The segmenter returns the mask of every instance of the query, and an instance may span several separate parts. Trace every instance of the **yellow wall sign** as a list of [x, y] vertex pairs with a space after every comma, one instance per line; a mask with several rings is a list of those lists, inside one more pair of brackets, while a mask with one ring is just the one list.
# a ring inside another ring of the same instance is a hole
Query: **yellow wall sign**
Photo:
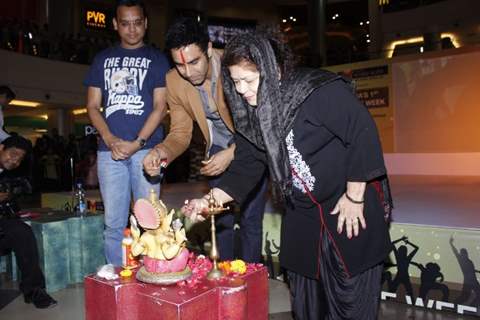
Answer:
[[106, 20], [106, 14], [102, 12], [93, 10], [87, 10], [86, 13], [86, 25], [87, 27], [100, 28], [106, 28], [107, 25]]

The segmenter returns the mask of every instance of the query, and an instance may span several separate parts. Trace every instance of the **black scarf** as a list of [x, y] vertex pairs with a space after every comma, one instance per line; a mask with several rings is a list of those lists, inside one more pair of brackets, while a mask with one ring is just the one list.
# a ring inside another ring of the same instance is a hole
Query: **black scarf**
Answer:
[[260, 74], [259, 87], [257, 93], [257, 107], [252, 107], [236, 92], [227, 67], [222, 66], [224, 92], [233, 117], [236, 132], [242, 135], [258, 148], [266, 152], [271, 176], [274, 184], [279, 189], [281, 197], [291, 204], [292, 184], [292, 177], [289, 158], [286, 146], [285, 138], [292, 127], [301, 105], [315, 89], [338, 79], [344, 79], [340, 76], [330, 72], [314, 69], [298, 69], [290, 74], [282, 75], [281, 82], [279, 72], [280, 68], [277, 62], [272, 48], [267, 39], [250, 34], [244, 34], [237, 37], [237, 41], [249, 47], [252, 59]]

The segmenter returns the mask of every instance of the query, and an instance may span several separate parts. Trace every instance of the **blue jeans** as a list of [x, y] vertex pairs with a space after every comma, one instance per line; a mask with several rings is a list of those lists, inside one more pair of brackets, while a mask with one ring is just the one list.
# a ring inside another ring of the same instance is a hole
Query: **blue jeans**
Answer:
[[148, 198], [150, 190], [154, 189], [159, 196], [160, 189], [160, 185], [159, 181], [151, 181], [151, 178], [146, 176], [144, 172], [142, 163], [143, 159], [149, 150], [139, 150], [129, 158], [125, 160], [112, 160], [110, 151], [99, 151], [97, 159], [99, 184], [105, 211], [105, 229], [104, 233], [105, 245], [105, 254], [107, 262], [120, 267], [122, 262], [121, 245], [124, 228], [127, 226], [132, 196], [135, 201], [140, 198]]
[[[235, 214], [230, 211], [216, 216], [216, 228], [217, 244], [220, 255], [220, 260], [233, 260], [234, 258], [239, 258], [247, 262], [261, 262], [262, 257], [263, 218], [266, 202], [266, 195], [268, 184], [268, 180], [265, 175], [259, 183], [251, 193], [247, 201], [240, 206], [241, 213], [239, 222], [240, 230], [234, 230], [235, 220]], [[209, 186], [213, 188], [217, 185], [222, 175], [209, 179]], [[222, 148], [214, 145], [210, 150], [210, 156], [222, 150]], [[240, 248], [235, 248], [235, 232], [239, 232]], [[239, 249], [239, 256], [235, 257], [235, 249]]]

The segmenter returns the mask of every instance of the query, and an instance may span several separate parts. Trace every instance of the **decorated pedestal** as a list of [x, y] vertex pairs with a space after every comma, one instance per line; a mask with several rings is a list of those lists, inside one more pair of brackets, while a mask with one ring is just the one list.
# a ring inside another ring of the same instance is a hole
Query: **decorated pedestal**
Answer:
[[108, 281], [92, 275], [85, 278], [85, 314], [87, 320], [138, 320], [160, 319], [168, 320], [172, 319], [191, 320], [203, 319], [208, 320], [244, 320], [268, 320], [268, 276], [266, 268], [261, 265], [250, 265], [244, 275], [228, 275], [218, 280], [211, 281], [206, 278], [206, 272], [198, 276], [198, 268], [193, 268], [193, 276], [187, 280], [168, 286], [142, 283], [134, 276]]
[[[202, 319], [207, 320], [225, 319], [234, 320], [265, 320], [268, 316], [268, 276], [265, 267], [260, 264], [246, 264], [241, 260], [217, 264], [218, 254], [215, 243], [214, 213], [222, 211], [222, 205], [217, 204], [211, 194], [208, 211], [212, 222], [212, 247], [211, 260], [203, 256], [196, 256], [189, 253], [185, 246], [186, 240], [185, 231], [180, 219], [173, 220], [174, 210], [169, 213], [166, 207], [152, 190], [149, 200], [139, 198], [134, 207], [134, 215], [130, 219], [131, 224], [130, 231], [132, 238], [124, 242], [124, 266], [127, 270], [116, 270], [122, 277], [116, 280], [106, 280], [93, 275], [85, 278], [85, 295], [86, 319], [95, 320], [175, 319], [190, 320]], [[129, 264], [132, 256], [143, 256], [143, 265]], [[143, 234], [138, 225], [144, 229]]]

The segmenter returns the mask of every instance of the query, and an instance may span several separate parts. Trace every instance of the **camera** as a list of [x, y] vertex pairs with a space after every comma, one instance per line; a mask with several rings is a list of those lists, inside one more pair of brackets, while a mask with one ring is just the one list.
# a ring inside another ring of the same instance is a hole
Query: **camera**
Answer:
[[32, 187], [28, 179], [22, 177], [19, 177], [15, 178], [10, 178], [0, 179], [0, 192], [6, 193], [10, 193], [11, 196], [17, 196], [23, 194], [28, 194], [32, 193]]
[[19, 195], [32, 193], [32, 187], [28, 179], [21, 177], [15, 178], [8, 178], [0, 179], [0, 193], [9, 193], [10, 197], [6, 200], [0, 202], [0, 218], [11, 218], [16, 217], [16, 214], [20, 209], [17, 202], [16, 203], [15, 197]]

